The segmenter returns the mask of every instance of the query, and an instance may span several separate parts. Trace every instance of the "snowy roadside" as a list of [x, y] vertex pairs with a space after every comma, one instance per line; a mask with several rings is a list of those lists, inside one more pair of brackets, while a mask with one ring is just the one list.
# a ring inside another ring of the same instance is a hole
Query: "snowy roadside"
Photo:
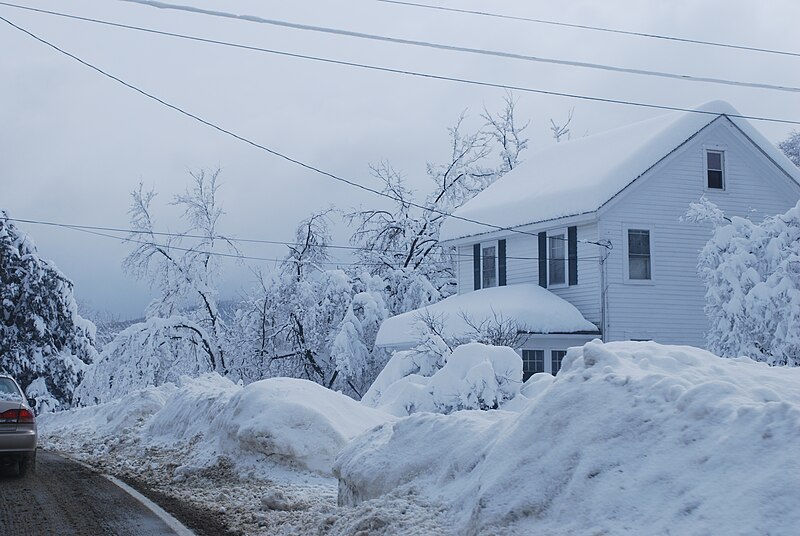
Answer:
[[[537, 373], [520, 388], [511, 382], [486, 385], [490, 369], [505, 375], [508, 364], [502, 348], [485, 355], [487, 361], [476, 362], [469, 344], [434, 376], [389, 382], [377, 402], [399, 414], [409, 408], [474, 406], [475, 400], [504, 400], [499, 411], [458, 410], [447, 414], [424, 411], [403, 417], [370, 407], [308, 381], [276, 378], [240, 387], [214, 374], [137, 392], [105, 404], [41, 417], [42, 444], [218, 515], [232, 529], [248, 535], [286, 534], [359, 535], [631, 534], [710, 534], [795, 536], [800, 517], [794, 498], [800, 495], [800, 463], [792, 446], [800, 442], [800, 369], [773, 367], [744, 358], [726, 360], [698, 348], [642, 343], [593, 343], [570, 350], [557, 377]], [[420, 365], [403, 358], [394, 365], [405, 371]]]
[[217, 516], [235, 535], [300, 534], [350, 535], [357, 534], [393, 534], [452, 535], [444, 508], [427, 503], [412, 489], [404, 489], [356, 506], [337, 507], [338, 482], [329, 472], [336, 453], [354, 436], [393, 417], [365, 407], [344, 396], [302, 380], [274, 379], [242, 388], [216, 375], [208, 375], [195, 379], [183, 379], [179, 387], [170, 384], [133, 393], [114, 402], [40, 417], [40, 443], [44, 448], [62, 452], [110, 474]]

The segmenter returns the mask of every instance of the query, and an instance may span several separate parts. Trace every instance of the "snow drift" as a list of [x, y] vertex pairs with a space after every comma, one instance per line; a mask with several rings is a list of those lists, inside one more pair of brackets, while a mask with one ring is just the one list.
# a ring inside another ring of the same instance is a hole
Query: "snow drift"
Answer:
[[111, 402], [40, 417], [39, 426], [44, 442], [68, 451], [84, 450], [88, 458], [101, 455], [109, 449], [126, 445], [146, 456], [146, 449], [176, 452], [176, 476], [214, 466], [223, 459], [229, 459], [240, 472], [256, 473], [274, 464], [329, 474], [335, 455], [353, 437], [392, 418], [382, 412], [364, 406], [346, 396], [305, 380], [278, 378], [264, 380], [241, 387], [213, 372], [197, 378], [182, 377], [178, 386], [171, 383], [135, 392]]
[[458, 522], [453, 531], [460, 534], [775, 534], [792, 534], [800, 524], [800, 513], [795, 503], [800, 493], [800, 466], [795, 447], [800, 439], [800, 369], [775, 368], [746, 359], [722, 359], [697, 348], [641, 343], [592, 343], [570, 350], [555, 381], [543, 381], [535, 375], [522, 390], [533, 398], [520, 413], [463, 411], [448, 415], [415, 414], [369, 431], [350, 443], [338, 457], [334, 469], [340, 480], [340, 501], [345, 505], [376, 498], [405, 486], [434, 500], [450, 504]]

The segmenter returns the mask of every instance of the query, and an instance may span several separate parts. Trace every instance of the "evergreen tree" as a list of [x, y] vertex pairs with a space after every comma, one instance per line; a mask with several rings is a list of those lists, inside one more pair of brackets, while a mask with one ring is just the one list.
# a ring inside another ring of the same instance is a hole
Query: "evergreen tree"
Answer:
[[95, 326], [78, 315], [72, 282], [64, 276], [52, 262], [40, 258], [32, 241], [18, 229], [3, 210], [0, 214], [0, 370], [15, 377], [29, 396], [39, 399], [41, 411], [64, 409], [72, 404], [73, 392], [80, 380], [86, 365], [94, 360], [96, 353], [94, 346]]

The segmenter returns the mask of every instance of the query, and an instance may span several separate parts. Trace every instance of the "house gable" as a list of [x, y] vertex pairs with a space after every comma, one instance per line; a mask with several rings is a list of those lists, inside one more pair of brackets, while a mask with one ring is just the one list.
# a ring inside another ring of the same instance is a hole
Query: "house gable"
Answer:
[[[711, 236], [711, 226], [680, 221], [690, 205], [704, 196], [719, 206], [725, 213], [760, 220], [766, 216], [784, 212], [796, 204], [800, 196], [800, 186], [759, 146], [734, 123], [726, 118], [720, 118], [699, 132], [598, 210], [599, 235], [614, 245], [604, 265], [604, 275], [607, 290], [604, 334], [606, 340], [651, 339], [664, 343], [703, 346], [707, 322], [704, 311], [705, 289], [697, 274], [698, 253]], [[651, 248], [651, 279], [632, 281], [628, 278], [627, 233], [630, 229], [648, 231]], [[708, 149], [723, 151], [725, 166], [724, 189], [707, 189], [705, 170], [705, 154]]]

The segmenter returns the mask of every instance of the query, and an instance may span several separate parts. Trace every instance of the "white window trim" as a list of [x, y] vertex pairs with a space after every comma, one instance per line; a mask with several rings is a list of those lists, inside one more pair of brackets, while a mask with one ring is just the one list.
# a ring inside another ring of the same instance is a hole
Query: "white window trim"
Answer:
[[[548, 364], [547, 365], [548, 360], [547, 357], [549, 354], [549, 350], [545, 348], [541, 347], [534, 348], [524, 348], [520, 350], [520, 354], [522, 358], [522, 352], [527, 351], [541, 351], [543, 355], [542, 354], [542, 359], [543, 371], [541, 372], [547, 372]], [[524, 372], [524, 360], [523, 362], [523, 374]]]
[[[550, 369], [548, 372], [554, 376], [560, 371], [553, 371], [553, 352], [568, 352], [566, 348], [550, 348], [547, 354], [546, 363], [546, 368]], [[561, 366], [563, 367], [563, 360], [566, 356], [566, 353], [562, 358]]]
[[[702, 147], [703, 175], [703, 188], [704, 192], [722, 193], [727, 191], [728, 187], [727, 159], [728, 149], [726, 145], [704, 145]], [[709, 188], [708, 183], [708, 163], [707, 154], [709, 151], [722, 153], [722, 188]]]
[[[494, 240], [496, 241], [480, 242], [481, 257], [480, 259], [481, 263], [480, 267], [481, 269], [481, 289], [486, 288], [494, 288], [499, 286], [499, 240]], [[483, 267], [484, 257], [483, 250], [487, 247], [495, 247], [495, 285], [491, 287], [483, 287]]]
[[[655, 242], [655, 233], [653, 224], [646, 224], [624, 223], [622, 231], [623, 253], [623, 280], [625, 284], [640, 285], [653, 285], [656, 281], [656, 265]], [[646, 230], [649, 232], [650, 250], [650, 279], [646, 280], [640, 279], [631, 279], [629, 273], [629, 245], [628, 230]]]
[[[553, 229], [546, 232], [547, 244], [546, 242], [547, 260], [547, 289], [554, 289], [567, 288], [569, 285], [569, 266], [568, 259], [569, 255], [568, 244], [568, 231], [566, 227], [563, 228]], [[564, 257], [563, 261], [564, 265], [564, 283], [554, 284], [550, 284], [550, 264], [551, 260], [550, 253], [550, 237], [556, 235], [563, 235], [564, 241]]]

